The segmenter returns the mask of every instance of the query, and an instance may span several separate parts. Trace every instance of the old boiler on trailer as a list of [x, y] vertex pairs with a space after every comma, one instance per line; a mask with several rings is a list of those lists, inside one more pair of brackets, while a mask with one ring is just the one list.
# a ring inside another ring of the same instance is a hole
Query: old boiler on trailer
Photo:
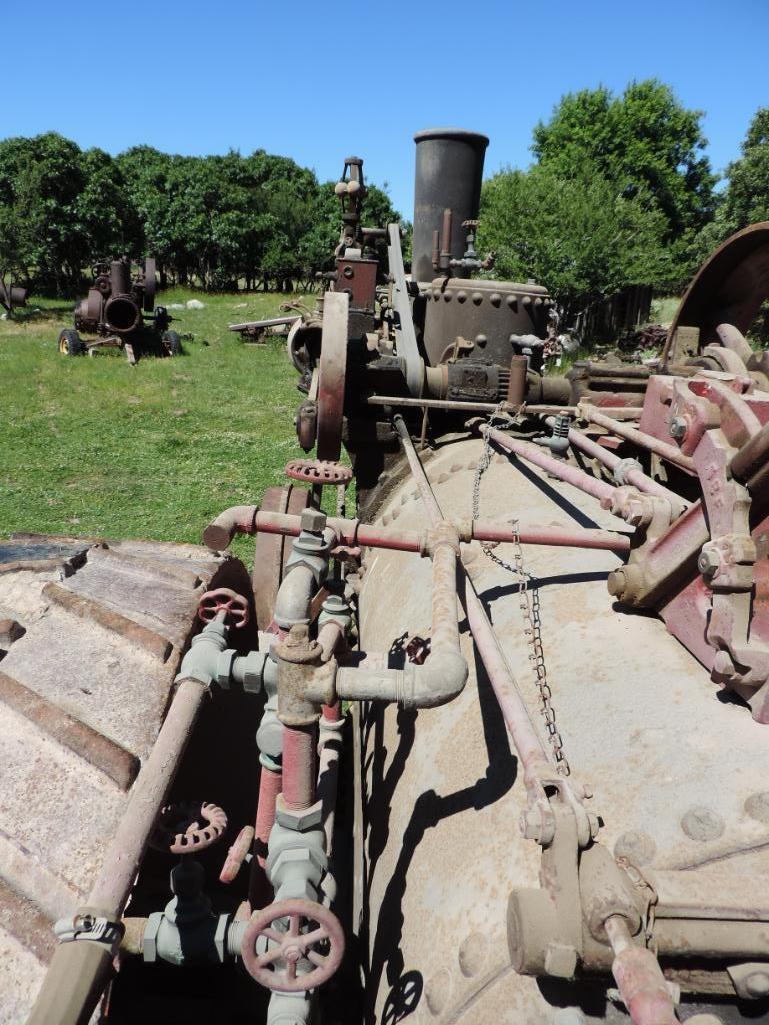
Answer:
[[[769, 287], [769, 222], [741, 231], [714, 253], [687, 290], [658, 361], [640, 366], [580, 362], [564, 377], [545, 372], [557, 344], [553, 303], [545, 287], [490, 278], [493, 259], [474, 250], [486, 137], [452, 129], [418, 133], [412, 275], [405, 275], [400, 227], [362, 224], [363, 162], [349, 157], [339, 185], [343, 227], [323, 299], [292, 324], [287, 345], [304, 393], [295, 428], [308, 457], [288, 463], [286, 487], [268, 489], [259, 504], [227, 508], [204, 529], [205, 548], [22, 537], [1, 549], [0, 616], [4, 632], [0, 709], [16, 785], [3, 778], [0, 844], [0, 936], [5, 954], [3, 1022], [42, 1023], [86, 1023], [109, 986], [104, 1021], [249, 1020], [288, 1025], [314, 1020], [442, 1025], [488, 1021], [565, 1025], [593, 1022], [712, 1025], [769, 1019], [769, 616], [769, 357], [744, 339]], [[226, 551], [237, 534], [256, 535], [253, 577]], [[29, 766], [39, 779], [57, 772], [67, 785], [54, 801]], [[346, 517], [345, 492], [355, 478], [359, 518]], [[324, 487], [337, 494], [336, 516], [320, 510]], [[205, 791], [221, 803], [180, 801]], [[212, 846], [230, 831], [227, 856]]]

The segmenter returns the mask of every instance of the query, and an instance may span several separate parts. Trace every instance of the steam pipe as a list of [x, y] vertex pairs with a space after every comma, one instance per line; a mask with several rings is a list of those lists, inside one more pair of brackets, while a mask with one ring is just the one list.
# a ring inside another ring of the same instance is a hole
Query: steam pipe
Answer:
[[314, 725], [291, 726], [284, 724], [283, 729], [283, 799], [287, 807], [292, 810], [303, 810], [308, 808], [315, 802], [316, 775], [315, 762], [316, 737]]
[[467, 663], [460, 651], [457, 612], [456, 574], [457, 568], [455, 533], [450, 525], [440, 522], [435, 532], [437, 536], [432, 553], [433, 570], [432, 589], [432, 642], [430, 655], [423, 665], [408, 665], [403, 669], [378, 668], [361, 663], [358, 668], [342, 667], [338, 669], [335, 686], [339, 698], [347, 700], [382, 700], [401, 703], [406, 707], [424, 708], [442, 706], [457, 697], [464, 687], [468, 674]]
[[321, 661], [328, 662], [344, 638], [345, 632], [343, 626], [338, 622], [333, 620], [329, 620], [322, 626], [318, 632], [317, 639], [321, 649]]
[[[625, 552], [629, 550], [629, 539], [624, 535], [602, 530], [531, 526], [519, 523], [517, 533], [511, 526], [486, 520], [468, 521], [455, 523], [461, 543], [473, 540], [511, 542], [516, 539], [525, 544], [575, 547]], [[222, 550], [228, 547], [234, 535], [229, 533], [231, 525], [223, 526], [231, 517], [233, 531], [250, 534], [262, 532], [297, 537], [301, 530], [299, 515], [259, 511], [258, 506], [240, 506], [222, 513], [204, 532], [204, 542], [215, 550]], [[356, 520], [330, 517], [327, 522], [341, 544], [403, 551], [425, 554], [427, 538], [425, 532], [408, 531], [363, 524]], [[248, 515], [242, 517], [241, 510], [248, 510]], [[585, 475], [590, 481], [596, 479]], [[614, 489], [607, 485], [610, 493]]]
[[294, 623], [309, 623], [311, 601], [317, 589], [316, 577], [312, 568], [301, 562], [289, 568], [277, 592], [273, 619], [282, 629], [289, 629]]
[[[503, 651], [475, 588], [467, 566], [460, 563], [460, 568], [467, 578], [462, 599], [470, 628], [524, 771], [524, 780], [527, 786], [552, 774], [553, 770], [545, 747], [532, 722], [527, 708]], [[408, 432], [404, 434], [398, 430], [415, 480], [422, 482], [421, 495], [429, 492], [430, 500], [426, 507], [428, 518], [441, 511]]]
[[[184, 679], [179, 684], [154, 746], [134, 784], [126, 810], [108, 847], [101, 868], [88, 897], [87, 906], [111, 920], [118, 920], [135, 878], [158, 813], [166, 797], [209, 687], [195, 679]], [[26, 1025], [84, 1025], [88, 1022], [111, 975], [113, 952], [106, 944], [85, 940], [61, 943], [56, 949]]]
[[253, 909], [267, 906], [273, 900], [273, 891], [265, 870], [265, 865], [269, 836], [275, 821], [275, 807], [278, 794], [282, 792], [282, 773], [262, 765], [260, 775], [260, 781], [255, 826], [255, 848], [258, 870], [252, 870], [249, 895]]

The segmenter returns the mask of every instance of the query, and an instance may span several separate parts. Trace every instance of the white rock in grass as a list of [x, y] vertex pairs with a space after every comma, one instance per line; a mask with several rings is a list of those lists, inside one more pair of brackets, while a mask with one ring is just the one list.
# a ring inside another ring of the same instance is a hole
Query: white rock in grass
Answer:
[[184, 303], [171, 303], [165, 308], [172, 310], [181, 310], [186, 308]]
[[205, 307], [205, 304], [199, 300], [195, 299], [191, 299], [187, 301], [186, 306], [189, 309], [201, 309]]

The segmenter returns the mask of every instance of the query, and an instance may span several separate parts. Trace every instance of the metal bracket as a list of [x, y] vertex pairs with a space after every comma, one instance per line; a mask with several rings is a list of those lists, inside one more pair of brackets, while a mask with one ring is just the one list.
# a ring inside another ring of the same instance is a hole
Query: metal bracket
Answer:
[[71, 918], [63, 918], [56, 921], [53, 927], [55, 933], [60, 943], [72, 942], [83, 940], [100, 943], [112, 949], [120, 943], [125, 931], [123, 923], [89, 911], [83, 910], [74, 914]]

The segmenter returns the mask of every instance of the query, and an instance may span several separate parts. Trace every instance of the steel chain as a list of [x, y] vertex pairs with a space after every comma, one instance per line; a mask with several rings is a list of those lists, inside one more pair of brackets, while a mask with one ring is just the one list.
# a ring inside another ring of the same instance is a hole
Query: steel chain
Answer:
[[[540, 699], [539, 710], [544, 719], [548, 738], [553, 754], [557, 772], [564, 776], [570, 775], [570, 767], [563, 749], [563, 741], [557, 726], [551, 691], [548, 680], [541, 631], [541, 611], [539, 591], [534, 578], [525, 568], [517, 518], [511, 520], [513, 536], [512, 543], [514, 560], [512, 564], [497, 556], [493, 550], [499, 542], [480, 542], [481, 548], [487, 558], [514, 575], [518, 582], [519, 605], [524, 621], [524, 630], [531, 650], [528, 657], [532, 664]], [[482, 477], [490, 465], [492, 450], [488, 435], [484, 435], [484, 447], [476, 467], [473, 491], [473, 521], [480, 518], [480, 487]], [[509, 422], [499, 406], [488, 418], [488, 423], [491, 427], [495, 419]]]

